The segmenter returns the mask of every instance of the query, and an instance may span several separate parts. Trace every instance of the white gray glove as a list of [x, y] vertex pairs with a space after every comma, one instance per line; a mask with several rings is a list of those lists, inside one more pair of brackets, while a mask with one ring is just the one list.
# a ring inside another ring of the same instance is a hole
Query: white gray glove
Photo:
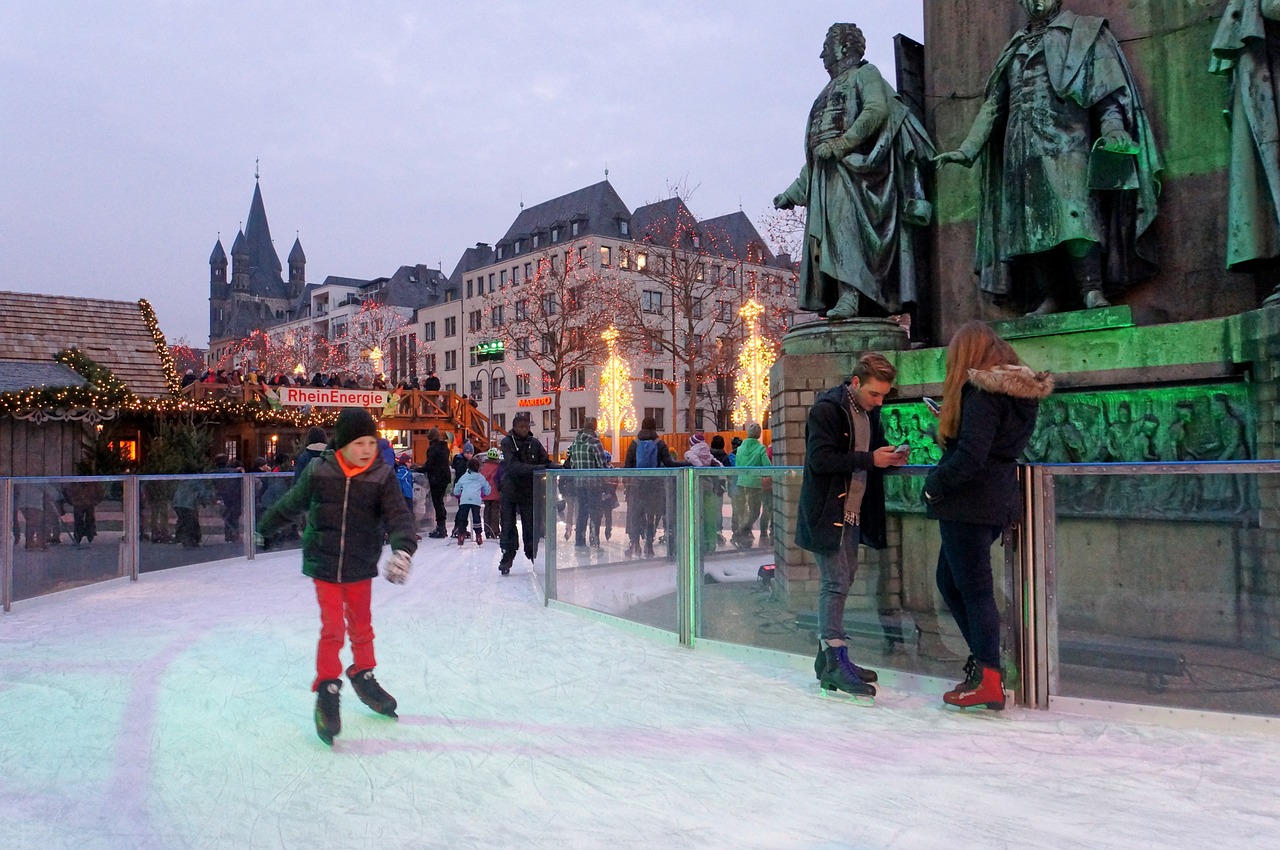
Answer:
[[412, 557], [408, 552], [397, 550], [392, 553], [383, 568], [384, 575], [387, 580], [395, 584], [405, 584], [412, 566]]

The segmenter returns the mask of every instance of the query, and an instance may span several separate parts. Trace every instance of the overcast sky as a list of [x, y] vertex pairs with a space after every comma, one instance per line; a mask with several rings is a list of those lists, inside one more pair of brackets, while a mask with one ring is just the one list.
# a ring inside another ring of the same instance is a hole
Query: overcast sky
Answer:
[[922, 39], [921, 0], [814, 2], [671, 0], [562, 0], [558, 2], [394, 0], [360, 2], [26, 2], [0, 3], [0, 289], [151, 301], [168, 338], [203, 345], [207, 339], [208, 257], [220, 232], [227, 253], [249, 210], [257, 158], [269, 221], [282, 262], [300, 233], [311, 283], [331, 274], [371, 279], [412, 263], [439, 264], [447, 276], [467, 246], [500, 239], [520, 209], [597, 182], [606, 173], [630, 208], [662, 198], [674, 183], [694, 190], [689, 206], [701, 218], [743, 209], [762, 230], [762, 215], [800, 169], [806, 112], [827, 78], [818, 56], [827, 26], [836, 20], [858, 22], [868, 37], [868, 56], [893, 83], [893, 35]]

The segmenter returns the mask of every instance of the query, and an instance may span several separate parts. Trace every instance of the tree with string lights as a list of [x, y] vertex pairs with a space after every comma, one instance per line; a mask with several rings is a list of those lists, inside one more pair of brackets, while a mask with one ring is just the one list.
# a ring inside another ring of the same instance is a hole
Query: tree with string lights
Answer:
[[593, 250], [588, 243], [566, 251], [546, 251], [538, 257], [531, 277], [520, 280], [485, 296], [481, 327], [492, 339], [504, 341], [509, 363], [514, 357], [517, 377], [530, 378], [530, 372], [521, 372], [520, 361], [527, 360], [542, 373], [542, 390], [553, 397], [552, 457], [558, 454], [564, 424], [560, 415], [562, 392], [585, 390], [585, 371], [605, 361], [608, 349], [601, 335], [610, 325], [609, 297], [602, 277], [587, 259]]

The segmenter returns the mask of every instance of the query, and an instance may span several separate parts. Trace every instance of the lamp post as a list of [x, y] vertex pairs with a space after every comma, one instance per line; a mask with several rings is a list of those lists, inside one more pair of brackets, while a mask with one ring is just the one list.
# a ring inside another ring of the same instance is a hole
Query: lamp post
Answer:
[[487, 437], [488, 441], [492, 446], [493, 428], [493, 400], [495, 387], [493, 382], [497, 381], [504, 394], [508, 385], [505, 374], [505, 369], [500, 365], [488, 365], [477, 369], [476, 374], [484, 376], [482, 387], [487, 386], [487, 401], [486, 405], [489, 431]]

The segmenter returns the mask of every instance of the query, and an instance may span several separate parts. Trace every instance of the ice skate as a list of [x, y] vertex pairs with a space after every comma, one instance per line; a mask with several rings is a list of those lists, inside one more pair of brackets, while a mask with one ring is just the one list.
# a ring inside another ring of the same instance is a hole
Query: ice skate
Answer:
[[504, 552], [498, 566], [499, 572], [503, 575], [508, 575], [513, 565], [515, 554], [514, 552]]
[[[879, 680], [877, 672], [869, 668], [863, 668], [850, 661], [849, 663], [860, 679], [866, 683], [875, 683]], [[823, 648], [820, 642], [814, 664], [815, 677], [821, 681], [827, 665], [826, 656]]]
[[484, 536], [482, 530], [477, 530], [474, 532], [477, 546], [483, 545], [484, 540]]
[[983, 707], [997, 711], [1003, 710], [1005, 706], [1005, 697], [1002, 673], [999, 668], [990, 666], [971, 658], [966, 667], [967, 679], [942, 696], [946, 704], [961, 708]]
[[317, 734], [324, 743], [331, 746], [334, 738], [341, 732], [340, 705], [340, 690], [343, 683], [338, 679], [329, 679], [319, 682], [317, 690], [317, 698], [314, 716]]
[[346, 672], [359, 699], [367, 706], [378, 713], [393, 718], [398, 718], [396, 711], [397, 701], [381, 687], [374, 676], [373, 669], [357, 671], [353, 667], [349, 667]]
[[826, 646], [823, 650], [826, 662], [826, 668], [819, 678], [821, 695], [860, 705], [868, 706], [873, 705], [876, 694], [876, 688], [859, 677], [853, 666], [848, 659], [846, 646]]

